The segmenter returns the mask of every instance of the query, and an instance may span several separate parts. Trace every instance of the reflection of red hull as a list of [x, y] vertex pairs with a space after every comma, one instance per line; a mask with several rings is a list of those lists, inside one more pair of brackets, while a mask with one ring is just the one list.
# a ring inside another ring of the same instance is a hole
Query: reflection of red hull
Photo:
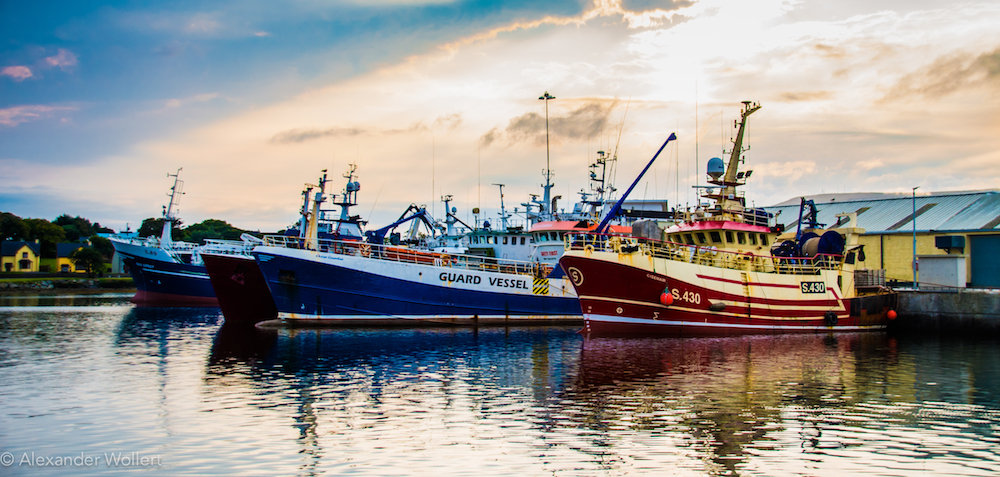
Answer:
[[[835, 289], [830, 293], [816, 295], [799, 293], [799, 284], [750, 280], [745, 284], [727, 277], [708, 267], [693, 268], [688, 264], [675, 265], [674, 270], [657, 273], [626, 263], [568, 253], [559, 262], [572, 280], [579, 296], [586, 323], [583, 331], [603, 335], [632, 335], [713, 336], [734, 334], [872, 330], [885, 328], [888, 322], [887, 312], [895, 306], [895, 293], [889, 293], [853, 298], [842, 298]], [[658, 301], [666, 289], [672, 292], [674, 301], [669, 307]], [[793, 279], [815, 280], [820, 277], [804, 278], [800, 276]]]
[[162, 293], [138, 290], [130, 301], [140, 307], [215, 307], [219, 306], [218, 300], [214, 297], [203, 297]]
[[[831, 372], [818, 374], [833, 381], [842, 378], [842, 360], [862, 351], [884, 357], [891, 352], [889, 338], [885, 332], [865, 333], [846, 332], [817, 335], [793, 334], [744, 335], [723, 337], [698, 337], [681, 339], [665, 337], [589, 337], [583, 340], [578, 383], [608, 392], [607, 386], [629, 388], [638, 382], [645, 384], [657, 379], [669, 383], [675, 392], [687, 382], [692, 393], [706, 392], [706, 388], [713, 387], [728, 393], [739, 393], [772, 386], [801, 376], [805, 368], [812, 370], [826, 368]], [[774, 396], [773, 392], [761, 394]]]
[[240, 255], [223, 255], [203, 253], [202, 258], [204, 262], [220, 307], [227, 322], [240, 322], [255, 323], [276, 318], [277, 310], [265, 280], [255, 260], [251, 257]]

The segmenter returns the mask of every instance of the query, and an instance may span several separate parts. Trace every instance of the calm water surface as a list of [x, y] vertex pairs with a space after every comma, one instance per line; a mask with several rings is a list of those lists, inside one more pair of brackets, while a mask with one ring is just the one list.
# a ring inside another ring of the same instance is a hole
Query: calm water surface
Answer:
[[995, 340], [855, 334], [687, 339], [584, 339], [574, 327], [502, 328], [262, 330], [224, 326], [218, 309], [140, 309], [129, 306], [127, 294], [86, 296], [0, 298], [0, 454], [0, 475], [92, 475], [141, 473], [147, 475], [767, 475], [1000, 475], [1000, 354]]

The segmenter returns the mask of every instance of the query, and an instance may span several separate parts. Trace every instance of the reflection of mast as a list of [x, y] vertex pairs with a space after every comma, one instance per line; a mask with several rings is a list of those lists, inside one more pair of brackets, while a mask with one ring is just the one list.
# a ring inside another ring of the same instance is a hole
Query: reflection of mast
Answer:
[[302, 378], [311, 382], [296, 386], [299, 392], [297, 400], [299, 404], [294, 418], [299, 432], [298, 440], [301, 445], [300, 454], [312, 457], [304, 467], [314, 471], [322, 454], [317, 435], [317, 426], [318, 420], [314, 406], [317, 400], [313, 395], [313, 390], [316, 386], [312, 379], [317, 373], [308, 373]]
[[310, 364], [314, 364], [314, 360], [322, 356], [322, 333], [311, 330], [304, 331], [292, 330], [288, 342], [293, 346], [288, 350], [292, 357], [302, 361], [295, 363], [305, 372], [295, 373], [296, 379], [288, 384], [295, 391], [296, 409], [294, 416], [295, 426], [299, 432], [300, 454], [309, 456], [308, 461], [302, 465], [310, 471], [304, 473], [313, 475], [319, 460], [322, 456], [322, 449], [319, 444], [317, 429], [318, 421], [316, 405], [318, 398], [314, 395], [314, 391], [322, 391], [324, 374], [318, 373], [316, 369], [311, 368]]

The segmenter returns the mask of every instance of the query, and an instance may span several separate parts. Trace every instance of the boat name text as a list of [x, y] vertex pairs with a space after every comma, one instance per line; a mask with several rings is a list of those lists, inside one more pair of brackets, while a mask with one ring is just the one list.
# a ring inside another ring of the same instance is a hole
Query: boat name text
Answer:
[[[482, 277], [477, 275], [442, 272], [439, 276], [439, 281], [448, 282], [474, 284], [478, 284], [482, 283]], [[489, 277], [489, 285], [496, 287], [504, 288], [529, 289], [528, 284], [523, 280], [518, 280], [496, 277]]]
[[462, 274], [442, 272], [439, 276], [440, 281], [461, 283], [480, 284], [482, 277], [474, 275], [468, 274]]
[[812, 293], [819, 294], [826, 293], [826, 289], [825, 282], [801, 282], [800, 287], [801, 293], [808, 294]]
[[702, 298], [700, 294], [695, 292], [687, 291], [682, 292], [678, 289], [674, 288], [675, 289], [670, 290], [674, 300], [678, 300], [693, 304], [699, 304], [702, 302]]

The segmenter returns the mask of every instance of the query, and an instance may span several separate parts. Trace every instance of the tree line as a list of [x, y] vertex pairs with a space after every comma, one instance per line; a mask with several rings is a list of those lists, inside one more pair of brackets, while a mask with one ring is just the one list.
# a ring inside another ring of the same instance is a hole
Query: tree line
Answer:
[[[176, 219], [172, 222], [171, 233], [171, 238], [176, 241], [184, 241], [196, 243], [204, 243], [205, 239], [239, 240], [241, 235], [247, 231], [236, 228], [223, 220], [213, 219], [208, 219], [187, 227], [183, 227], [183, 223], [180, 219]], [[163, 230], [164, 218], [147, 218], [142, 223], [138, 231], [139, 237], [160, 236]]]
[[[22, 218], [10, 212], [0, 212], [0, 240], [10, 240], [32, 242], [38, 239], [41, 258], [57, 258], [57, 243], [80, 243], [85, 239], [90, 241], [91, 248], [78, 249], [70, 259], [80, 266], [74, 258], [78, 258], [88, 271], [103, 269], [103, 262], [110, 262], [114, 252], [113, 246], [109, 240], [98, 235], [102, 233], [114, 233], [113, 230], [79, 216], [72, 217], [66, 214], [61, 215], [53, 221], [39, 218]], [[174, 220], [170, 236], [175, 240], [202, 243], [207, 239], [238, 240], [245, 231], [234, 227], [226, 222], [218, 219], [209, 219], [184, 228], [180, 220]], [[163, 228], [164, 219], [146, 218], [137, 232], [139, 237], [160, 236]], [[101, 262], [93, 268], [89, 265]]]

